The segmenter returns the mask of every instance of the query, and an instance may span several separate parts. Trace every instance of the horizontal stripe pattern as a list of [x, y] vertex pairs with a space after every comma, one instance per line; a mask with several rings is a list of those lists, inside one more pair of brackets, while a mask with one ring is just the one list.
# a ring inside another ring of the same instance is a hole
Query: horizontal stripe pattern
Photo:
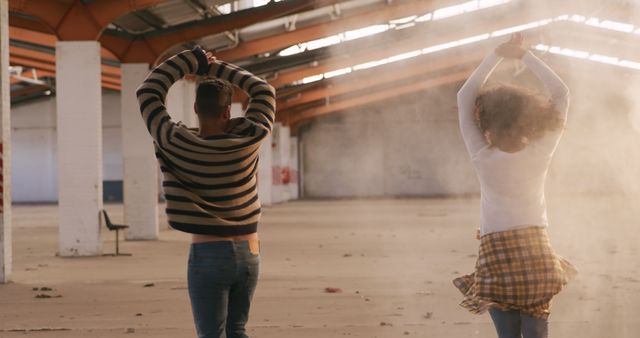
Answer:
[[275, 114], [275, 91], [266, 81], [235, 65], [219, 62], [210, 65], [208, 75], [230, 82], [247, 93], [250, 98], [245, 117], [230, 120], [230, 128], [226, 134], [200, 138], [198, 132], [172, 120], [165, 106], [167, 93], [172, 84], [188, 74], [195, 74], [196, 70], [204, 68], [198, 62], [197, 52], [185, 51], [169, 59], [151, 71], [136, 93], [145, 125], [153, 138], [156, 154], [163, 176], [163, 186], [169, 223], [173, 228], [190, 233], [224, 236], [242, 235], [256, 232], [261, 213], [261, 207], [257, 192], [257, 173], [259, 147], [272, 131]]

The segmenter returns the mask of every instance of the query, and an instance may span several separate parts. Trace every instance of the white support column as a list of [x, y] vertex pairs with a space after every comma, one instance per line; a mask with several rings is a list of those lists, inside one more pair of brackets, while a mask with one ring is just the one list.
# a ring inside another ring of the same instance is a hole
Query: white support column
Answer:
[[135, 92], [146, 76], [149, 71], [149, 65], [145, 63], [121, 64], [121, 80], [122, 84], [121, 97], [122, 143], [123, 169], [124, 219], [124, 223], [130, 225], [125, 234], [126, 240], [150, 240], [157, 239], [159, 234], [158, 205], [158, 166], [154, 153], [153, 141], [141, 117], [140, 110]]
[[295, 200], [299, 198], [299, 172], [298, 165], [299, 161], [298, 156], [298, 137], [290, 137], [290, 150], [289, 173], [289, 185], [290, 199]]
[[242, 117], [246, 114], [244, 112], [243, 105], [240, 103], [232, 103], [231, 108], [231, 114], [230, 112], [231, 118], [235, 118]]
[[102, 207], [102, 142], [101, 71], [100, 44], [95, 41], [84, 41], [62, 42], [56, 43], [57, 125], [58, 153], [59, 211], [59, 256], [87, 256], [101, 254], [100, 229], [100, 211]]
[[183, 83], [183, 121], [187, 126], [191, 128], [195, 128], [199, 127], [199, 123], [194, 108], [196, 84], [195, 81], [187, 80], [182, 80], [181, 83]]
[[273, 185], [272, 168], [272, 136], [270, 136], [265, 140], [264, 140], [260, 148], [259, 156], [258, 175], [257, 177], [258, 181], [258, 194], [262, 206], [268, 206], [272, 205], [272, 189]]
[[184, 111], [184, 93], [185, 89], [182, 80], [176, 82], [170, 87], [166, 98], [166, 102], [167, 110], [171, 116], [172, 120], [176, 122], [183, 121], [185, 116]]
[[279, 155], [281, 159], [280, 163], [282, 175], [282, 201], [285, 202], [291, 199], [290, 187], [289, 187], [291, 179], [290, 174], [290, 162], [291, 158], [290, 149], [290, 144], [291, 140], [290, 133], [290, 127], [284, 125], [280, 134], [280, 148]]
[[0, 284], [10, 281], [12, 269], [12, 234], [11, 211], [11, 172], [10, 168], [11, 160], [10, 113], [10, 86], [8, 68], [9, 70], [9, 49], [8, 26], [8, 0], [0, 0], [0, 174], [1, 172], [0, 182]]
[[182, 79], [172, 85], [167, 96], [167, 109], [173, 120], [177, 122], [179, 121], [191, 128], [195, 128], [198, 127], [198, 121], [194, 111], [193, 106], [195, 99], [195, 82]]
[[[270, 206], [272, 203], [272, 186], [273, 182], [272, 163], [272, 136], [270, 136], [263, 141], [259, 153], [259, 162], [257, 178], [258, 180], [258, 193], [260, 200], [262, 206]], [[245, 114], [242, 103], [232, 103], [231, 108], [231, 118], [236, 118], [244, 116]]]
[[299, 138], [298, 139], [298, 168], [298, 191], [299, 193], [298, 198], [305, 198], [304, 190], [305, 192], [305, 178], [304, 180], [305, 169], [304, 165], [305, 161], [305, 151], [304, 153], [305, 146], [304, 142]]
[[290, 131], [289, 127], [283, 126], [282, 123], [277, 122], [274, 124], [273, 137], [273, 150], [272, 159], [273, 175], [272, 198], [272, 203], [280, 203], [289, 200], [289, 193], [287, 171], [289, 166], [290, 156], [289, 149], [290, 135]]
[[276, 204], [282, 201], [281, 193], [282, 180], [280, 168], [280, 161], [281, 159], [279, 155], [280, 151], [280, 134], [282, 131], [282, 124], [278, 122], [274, 122], [271, 139], [271, 158], [272, 176], [271, 197], [272, 203]]

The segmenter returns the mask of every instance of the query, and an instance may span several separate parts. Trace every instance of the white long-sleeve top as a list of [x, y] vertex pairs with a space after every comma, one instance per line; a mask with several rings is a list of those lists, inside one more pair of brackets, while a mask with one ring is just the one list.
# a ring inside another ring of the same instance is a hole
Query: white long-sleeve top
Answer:
[[[486, 57], [461, 88], [457, 96], [460, 128], [467, 148], [481, 185], [481, 235], [508, 230], [528, 225], [545, 227], [548, 225], [544, 187], [550, 162], [564, 128], [548, 132], [540, 139], [533, 141], [523, 149], [514, 153], [504, 152], [488, 144], [475, 121], [475, 101], [482, 86], [502, 59], [493, 53]], [[529, 51], [521, 58], [524, 63], [542, 82], [550, 92], [554, 108], [561, 113], [561, 118], [566, 121], [569, 99], [569, 90], [559, 77], [545, 64]]]

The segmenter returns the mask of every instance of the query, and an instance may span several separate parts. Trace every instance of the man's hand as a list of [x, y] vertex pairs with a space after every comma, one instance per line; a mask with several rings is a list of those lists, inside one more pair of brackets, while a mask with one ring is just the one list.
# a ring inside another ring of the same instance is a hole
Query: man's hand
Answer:
[[217, 60], [215, 56], [214, 56], [212, 52], [206, 52], [206, 54], [205, 54], [207, 58], [208, 64], [210, 65], [216, 62]]
[[477, 228], [476, 235], [476, 239], [479, 240], [481, 239], [480, 230], [480, 228]]
[[498, 46], [495, 50], [496, 55], [505, 58], [514, 58], [519, 59], [523, 57], [526, 51], [523, 47], [524, 38], [522, 33], [515, 33], [511, 35], [510, 40]]
[[210, 52], [206, 52], [197, 44], [191, 51], [195, 56], [198, 62], [197, 63], [196, 75], [203, 76], [207, 75], [209, 71], [209, 67], [211, 63], [209, 60], [209, 56]]

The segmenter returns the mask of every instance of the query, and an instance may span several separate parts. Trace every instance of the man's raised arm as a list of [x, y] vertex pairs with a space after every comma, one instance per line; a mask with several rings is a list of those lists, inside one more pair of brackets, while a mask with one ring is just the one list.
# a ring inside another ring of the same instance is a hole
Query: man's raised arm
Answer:
[[275, 118], [276, 99], [274, 88], [264, 80], [241, 68], [232, 64], [217, 60], [211, 63], [209, 72], [209, 76], [228, 81], [241, 89], [247, 93], [250, 99], [246, 113], [246, 117], [260, 126], [271, 132]]
[[205, 52], [198, 47], [190, 51], [184, 51], [170, 58], [152, 70], [143, 82], [138, 88], [136, 92], [142, 116], [151, 135], [159, 146], [165, 143], [170, 136], [167, 132], [174, 124], [170, 117], [165, 105], [166, 96], [169, 89], [175, 82], [181, 79], [188, 74], [204, 75], [208, 70], [208, 64]]

